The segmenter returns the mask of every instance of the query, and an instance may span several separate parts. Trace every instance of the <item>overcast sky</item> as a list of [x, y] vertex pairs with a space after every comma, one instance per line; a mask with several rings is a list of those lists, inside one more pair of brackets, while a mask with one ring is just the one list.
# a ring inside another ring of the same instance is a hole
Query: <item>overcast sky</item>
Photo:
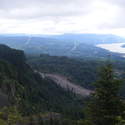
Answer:
[[125, 36], [125, 0], [0, 0], [0, 33], [18, 33], [39, 34], [51, 34], [70, 33], [108, 33], [115, 34], [123, 36]]

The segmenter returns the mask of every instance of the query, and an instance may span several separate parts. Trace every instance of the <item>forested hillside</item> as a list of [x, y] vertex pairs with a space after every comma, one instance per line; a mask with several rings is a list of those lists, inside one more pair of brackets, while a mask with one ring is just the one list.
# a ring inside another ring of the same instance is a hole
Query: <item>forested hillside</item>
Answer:
[[111, 58], [100, 59], [86, 58], [82, 59], [76, 58], [60, 57], [58, 56], [42, 55], [42, 54], [39, 56], [28, 56], [28, 62], [33, 68], [38, 70], [44, 73], [53, 73], [61, 74], [67, 77], [67, 78], [75, 83], [80, 85], [86, 88], [92, 89], [93, 88], [93, 84], [92, 84], [98, 77], [98, 72], [99, 68], [103, 66], [105, 64], [110, 62], [113, 64], [116, 75], [120, 77], [124, 77], [125, 67], [125, 61], [123, 60], [115, 60]]
[[84, 116], [83, 115], [81, 108], [83, 107], [84, 101], [83, 97], [79, 97], [73, 93], [69, 91], [65, 90], [53, 82], [52, 80], [48, 79], [42, 79], [40, 75], [34, 72], [28, 64], [26, 64], [25, 60], [25, 56], [23, 52], [18, 50], [12, 49], [4, 45], [0, 45], [0, 81], [1, 79], [0, 88], [0, 106], [2, 107], [7, 106], [11, 107], [12, 106], [16, 106], [18, 111], [24, 116], [27, 116], [42, 113], [50, 112], [54, 112], [61, 113], [65, 117], [71, 119], [79, 119]]
[[[29, 56], [25, 57], [24, 52], [19, 50], [12, 49], [4, 45], [0, 45], [0, 115], [0, 125], [17, 125], [18, 123], [22, 125], [24, 124], [31, 125], [60, 125], [76, 125], [87, 124], [94, 121], [86, 118], [90, 117], [95, 118], [92, 116], [88, 116], [86, 117], [86, 113], [85, 107], [87, 100], [91, 100], [91, 98], [87, 98], [77, 95], [70, 90], [64, 89], [60, 86], [55, 83], [55, 81], [48, 77], [42, 78], [39, 72], [44, 73], [51, 73], [51, 74], [55, 73], [64, 75], [68, 80], [73, 81], [76, 85], [78, 84], [87, 88], [91, 89], [95, 88], [93, 92], [97, 92], [97, 94], [101, 94], [95, 89], [102, 87], [103, 83], [104, 82], [105, 89], [104, 93], [109, 94], [107, 90], [110, 89], [111, 92], [116, 92], [115, 89], [120, 89], [118, 96], [123, 100], [125, 95], [124, 90], [124, 81], [120, 78], [124, 78], [124, 66], [125, 62], [124, 61], [106, 60], [108, 59], [99, 60], [95, 59], [95, 60], [87, 58], [82, 59], [74, 58], [62, 57], [45, 55], [35, 56]], [[111, 82], [109, 78], [107, 82], [106, 82], [108, 75], [110, 69], [107, 66], [106, 71], [102, 71], [103, 77], [101, 77], [102, 82], [99, 82], [96, 86], [91, 83], [95, 82], [99, 78], [98, 73], [98, 69], [108, 63], [112, 63], [114, 65], [114, 69], [111, 68], [112, 72], [112, 76], [111, 80], [114, 80], [111, 86], [106, 83]], [[115, 80], [117, 83], [117, 78], [122, 85], [122, 89], [115, 87]], [[112, 116], [115, 118], [122, 118], [118, 121], [122, 122], [123, 116], [120, 114]], [[96, 99], [95, 94], [91, 97]], [[89, 110], [94, 110], [93, 108], [89, 107]], [[104, 107], [107, 113], [108, 112], [106, 107]], [[101, 105], [103, 103], [96, 102]], [[96, 101], [92, 100], [93, 104]], [[113, 104], [114, 103], [118, 100], [114, 100]], [[105, 102], [106, 106], [109, 103]], [[113, 91], [111, 87], [114, 87]], [[123, 95], [120, 97], [120, 93]], [[111, 88], [106, 88], [109, 86]], [[91, 115], [93, 114], [90, 112]], [[97, 106], [92, 104], [94, 106]]]

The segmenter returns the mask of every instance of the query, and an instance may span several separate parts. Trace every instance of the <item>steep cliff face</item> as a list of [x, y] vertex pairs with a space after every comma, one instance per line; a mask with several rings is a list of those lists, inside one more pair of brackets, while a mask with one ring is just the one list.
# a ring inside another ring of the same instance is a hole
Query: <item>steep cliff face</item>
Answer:
[[23, 51], [9, 48], [8, 46], [0, 44], [0, 59], [6, 60], [7, 61], [13, 64], [17, 65], [21, 64], [25, 62], [25, 56]]
[[[16, 87], [19, 86], [19, 82], [18, 82], [16, 69], [11, 63], [10, 64], [7, 60], [3, 59], [7, 57], [3, 56], [4, 58], [1, 57], [0, 60], [0, 107], [2, 106], [6, 106], [10, 105], [15, 102], [17, 101], [15, 101], [17, 94], [16, 96], [16, 91], [17, 91]], [[6, 50], [5, 48], [4, 52]], [[2, 55], [1, 52], [0, 55]]]

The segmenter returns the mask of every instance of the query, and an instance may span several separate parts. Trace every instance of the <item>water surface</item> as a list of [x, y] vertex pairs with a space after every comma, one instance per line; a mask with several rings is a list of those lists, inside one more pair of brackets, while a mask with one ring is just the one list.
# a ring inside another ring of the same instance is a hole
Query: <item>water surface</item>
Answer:
[[108, 50], [112, 52], [117, 52], [118, 53], [125, 54], [125, 48], [121, 46], [125, 45], [125, 43], [113, 43], [111, 44], [99, 44], [96, 46], [107, 50]]

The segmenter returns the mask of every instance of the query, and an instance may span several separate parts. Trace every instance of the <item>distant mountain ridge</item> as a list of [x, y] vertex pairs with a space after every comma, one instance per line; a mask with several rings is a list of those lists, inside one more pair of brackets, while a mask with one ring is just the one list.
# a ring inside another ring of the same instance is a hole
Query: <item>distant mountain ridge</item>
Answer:
[[93, 34], [89, 33], [91, 34], [83, 33], [76, 34], [70, 33], [64, 33], [66, 34], [50, 35], [34, 34], [0, 34], [0, 37], [12, 37], [10, 38], [15, 37], [25, 37], [27, 39], [28, 37], [43, 38], [59, 40], [63, 41], [68, 40], [72, 42], [75, 41], [82, 43], [80, 42], [87, 44], [95, 44], [93, 45], [97, 44], [106, 43], [104, 44], [109, 43], [114, 43], [125, 42], [125, 38], [123, 37], [111, 34]]
[[125, 38], [118, 36], [110, 34], [64, 34], [60, 35], [50, 36], [50, 37], [59, 39], [60, 40], [64, 40], [77, 41], [81, 43], [90, 44], [90, 45], [93, 44], [91, 45], [101, 44], [106, 43], [104, 44], [109, 43], [114, 43], [125, 42]]
[[91, 34], [66, 34], [62, 35], [21, 35], [0, 35], [0, 42], [1, 44], [5, 44], [13, 48], [24, 50], [26, 54], [40, 55], [41, 54], [48, 54], [54, 56], [61, 56], [76, 57], [85, 58], [83, 57], [98, 58], [107, 58], [107, 55], [111, 55], [114, 57], [118, 57], [121, 55], [114, 53], [112, 53], [107, 50], [97, 47], [96, 48], [96, 44], [106, 43], [110, 43], [125, 42], [125, 39], [121, 37], [113, 35], [109, 35]]

